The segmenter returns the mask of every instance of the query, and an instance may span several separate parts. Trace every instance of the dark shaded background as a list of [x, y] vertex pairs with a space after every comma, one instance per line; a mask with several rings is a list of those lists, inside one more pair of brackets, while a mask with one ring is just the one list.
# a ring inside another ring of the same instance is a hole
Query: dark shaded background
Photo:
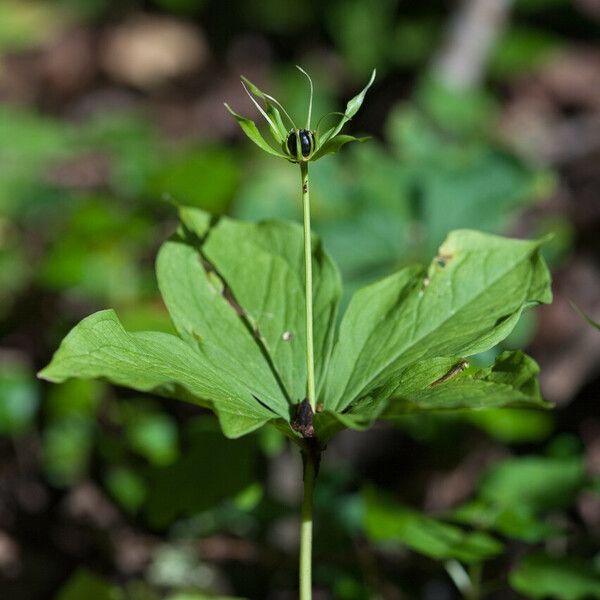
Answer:
[[[115, 307], [127, 328], [171, 330], [157, 291], [152, 266], [158, 246], [177, 226], [172, 201], [250, 219], [273, 217], [299, 218], [298, 175], [290, 165], [262, 157], [222, 107], [225, 100], [244, 114], [256, 115], [238, 82], [240, 73], [274, 94], [301, 119], [306, 109], [307, 85], [293, 65], [300, 64], [315, 78], [315, 115], [342, 108], [376, 66], [379, 76], [349, 131], [373, 135], [374, 140], [314, 164], [312, 183], [315, 226], [342, 269], [347, 297], [355, 288], [413, 260], [428, 261], [450, 228], [470, 227], [524, 237], [554, 234], [544, 249], [554, 276], [555, 303], [526, 315], [503, 348], [526, 347], [541, 365], [543, 392], [558, 407], [551, 414], [510, 411], [409, 420], [362, 434], [344, 433], [329, 448], [319, 484], [315, 558], [317, 598], [459, 598], [442, 562], [393, 544], [380, 544], [365, 523], [364, 486], [436, 516], [486, 492], [482, 473], [507, 457], [537, 455], [551, 480], [554, 461], [567, 461], [578, 473], [567, 492], [560, 476], [549, 489], [550, 501], [535, 508], [537, 524], [560, 526], [558, 532], [526, 541], [500, 531], [507, 550], [483, 568], [489, 598], [522, 598], [508, 588], [507, 575], [532, 547], [598, 564], [600, 445], [599, 389], [600, 335], [569, 304], [600, 320], [600, 4], [595, 0], [471, 0], [463, 2], [251, 0], [63, 0], [47, 1], [3, 0], [0, 4], [0, 597], [14, 599], [154, 600], [185, 589], [201, 594], [277, 599], [295, 598], [299, 459], [276, 433], [263, 432], [238, 442], [224, 441], [200, 409], [86, 381], [48, 387], [34, 378], [69, 328], [98, 308]], [[514, 500], [532, 481], [518, 475], [507, 484]]]

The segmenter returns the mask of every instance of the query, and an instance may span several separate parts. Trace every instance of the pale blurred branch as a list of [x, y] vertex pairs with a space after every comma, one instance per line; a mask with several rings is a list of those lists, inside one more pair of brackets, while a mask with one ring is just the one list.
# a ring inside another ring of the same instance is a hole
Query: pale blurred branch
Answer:
[[508, 18], [511, 0], [463, 0], [459, 5], [449, 24], [445, 41], [432, 66], [433, 74], [449, 87], [460, 90], [478, 86], [483, 78], [491, 50], [505, 27]]

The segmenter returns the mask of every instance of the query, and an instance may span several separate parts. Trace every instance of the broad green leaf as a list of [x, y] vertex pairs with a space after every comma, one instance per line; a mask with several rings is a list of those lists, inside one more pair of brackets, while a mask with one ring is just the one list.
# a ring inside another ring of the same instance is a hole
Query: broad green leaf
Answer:
[[[340, 412], [359, 395], [368, 395], [366, 388], [370, 381], [369, 376], [374, 377], [375, 367], [368, 364], [377, 353], [376, 345], [371, 341], [378, 329], [392, 330], [395, 320], [383, 321], [387, 315], [394, 315], [394, 308], [409, 298], [417, 277], [422, 272], [419, 267], [403, 269], [391, 277], [359, 290], [354, 296], [342, 320], [331, 362], [331, 370], [326, 381], [323, 399], [326, 408]], [[381, 343], [387, 341], [382, 338]]]
[[[537, 364], [529, 357], [520, 352], [505, 352], [500, 355], [492, 366], [487, 368], [469, 367], [465, 372], [458, 372], [456, 360], [451, 358], [437, 358], [415, 364], [405, 370], [399, 377], [372, 394], [352, 403], [348, 409], [342, 413], [328, 412], [317, 417], [317, 428], [320, 434], [326, 437], [341, 428], [339, 424], [359, 431], [370, 427], [375, 420], [380, 418], [393, 420], [408, 414], [423, 412], [515, 406], [523, 406], [540, 408], [548, 406], [541, 398], [537, 376], [539, 371]], [[337, 427], [330, 419], [338, 422]]]
[[396, 503], [373, 490], [367, 490], [363, 495], [365, 506], [365, 527], [368, 537], [376, 542], [400, 542], [415, 551], [438, 560], [454, 559], [469, 563], [478, 562], [489, 559], [501, 553], [504, 545], [490, 535], [480, 532], [469, 532], [438, 519], [428, 516], [413, 509]]
[[[304, 298], [304, 280], [303, 229], [294, 223], [269, 221], [257, 224], [223, 219], [211, 231], [203, 247], [206, 256], [229, 285], [233, 295], [262, 341], [294, 404], [304, 398], [306, 389]], [[315, 371], [317, 390], [321, 387], [330, 358], [341, 286], [340, 277], [336, 267], [317, 238], [312, 238], [313, 271], [313, 310]]]
[[337, 151], [346, 144], [352, 142], [363, 142], [369, 140], [369, 137], [358, 138], [350, 135], [339, 135], [319, 146], [318, 150], [312, 155], [312, 160], [316, 160], [327, 154], [339, 152]]
[[582, 459], [578, 456], [559, 458], [535, 456], [508, 459], [494, 466], [485, 474], [480, 486], [480, 497], [496, 506], [507, 507], [518, 505], [529, 508], [533, 511], [538, 511], [562, 508], [569, 505], [585, 482], [585, 472]]
[[[51, 363], [40, 375], [52, 381], [63, 381], [71, 377], [102, 377], [121, 385], [191, 401], [216, 410], [226, 434], [232, 437], [244, 434], [274, 418], [290, 421], [293, 406], [304, 397], [306, 388], [303, 259], [303, 231], [298, 225], [278, 222], [246, 224], [224, 219], [212, 226], [210, 216], [198, 210], [185, 208], [180, 211], [184, 228], [163, 246], [157, 259], [157, 275], [163, 298], [180, 337], [156, 332], [128, 333], [111, 310], [87, 318], [68, 335]], [[322, 385], [331, 352], [341, 284], [337, 270], [315, 237], [313, 245], [315, 348], [317, 384]]]
[[360, 93], [348, 101], [344, 114], [336, 126], [326, 132], [321, 140], [321, 144], [325, 144], [330, 139], [337, 135], [348, 121], [357, 113], [361, 106], [368, 90], [374, 82], [377, 70], [373, 69], [370, 80]]
[[505, 406], [530, 406], [547, 407], [540, 394], [538, 379], [539, 368], [533, 359], [520, 352], [503, 352], [491, 367], [480, 369], [472, 368], [443, 383], [426, 385], [428, 386], [414, 391], [402, 379], [393, 391], [384, 393], [389, 399], [389, 406], [384, 416], [388, 418], [407, 413], [419, 411], [493, 408]]
[[[440, 366], [451, 357], [456, 364], [459, 358], [487, 350], [506, 337], [514, 327], [523, 309], [529, 305], [550, 302], [549, 273], [539, 253], [540, 242], [513, 240], [468, 230], [461, 230], [450, 233], [427, 271], [420, 267], [408, 267], [357, 292], [352, 299], [342, 321], [332, 360], [324, 395], [326, 408], [340, 412], [358, 398], [369, 395], [391, 381], [398, 380], [416, 365], [434, 359]], [[435, 377], [424, 383], [435, 382]]]
[[[221, 366], [229, 365], [232, 375], [253, 381], [260, 366], [257, 355], [274, 369], [290, 400], [294, 404], [303, 399], [306, 391], [303, 234], [301, 226], [285, 222], [246, 223], [223, 218], [210, 230], [198, 211], [187, 210], [183, 221], [193, 227], [191, 215], [195, 215], [198, 226], [195, 244], [172, 247], [167, 243], [159, 256], [158, 271], [161, 290], [181, 336], [194, 345], [198, 344], [197, 335], [204, 344], [222, 345]], [[341, 288], [340, 278], [336, 267], [315, 237], [313, 241], [313, 295], [315, 370], [318, 389], [322, 385], [331, 352], [337, 309]], [[201, 265], [199, 251], [224, 283], [239, 313], [223, 298], [224, 313], [211, 315], [204, 299], [200, 298], [201, 286], [198, 280], [206, 277]], [[257, 385], [271, 377], [263, 374], [257, 381]], [[174, 257], [167, 263], [163, 261], [165, 252]], [[213, 327], [216, 318], [224, 320], [218, 328]], [[182, 264], [188, 264], [187, 274], [182, 272]], [[279, 408], [287, 411], [287, 406], [279, 402]], [[247, 323], [244, 327], [239, 311]], [[259, 396], [265, 403], [267, 395]]]
[[529, 598], [537, 599], [578, 600], [588, 600], [600, 598], [600, 572], [591, 565], [579, 560], [567, 557], [555, 557], [539, 553], [526, 556], [510, 575], [510, 585], [518, 592]]
[[195, 247], [181, 239], [175, 238], [162, 245], [157, 261], [157, 276], [161, 293], [178, 333], [194, 352], [203, 357], [203, 361], [221, 374], [234, 385], [254, 396], [281, 417], [288, 418], [288, 401], [255, 337], [239, 314], [240, 310], [232, 299], [227, 297], [226, 287], [215, 271], [203, 262], [203, 257]]
[[281, 152], [278, 151], [268, 144], [262, 136], [256, 125], [253, 121], [242, 116], [233, 111], [229, 105], [225, 103], [225, 106], [236, 120], [248, 138], [252, 141], [259, 147], [270, 154], [271, 154], [280, 158], [288, 159], [288, 157]]
[[116, 384], [142, 391], [149, 391], [171, 397], [175, 397], [213, 408], [217, 412], [225, 434], [231, 437], [240, 436], [261, 426], [276, 415], [256, 400], [243, 382], [232, 379], [216, 365], [175, 336], [158, 332], [143, 332], [129, 333], [124, 330], [114, 311], [104, 310], [89, 316], [76, 326], [64, 339], [49, 365], [38, 374], [41, 378], [57, 383], [74, 377], [83, 378], [104, 378]]

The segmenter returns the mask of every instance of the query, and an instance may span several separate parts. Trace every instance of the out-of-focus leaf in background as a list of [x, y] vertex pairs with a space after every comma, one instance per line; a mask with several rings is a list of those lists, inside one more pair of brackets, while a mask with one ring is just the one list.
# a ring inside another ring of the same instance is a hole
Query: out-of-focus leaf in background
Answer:
[[526, 556], [511, 573], [510, 577], [511, 587], [528, 598], [539, 599], [552, 597], [561, 600], [584, 600], [590, 598], [600, 598], [600, 572], [594, 566], [567, 556], [555, 557], [540, 553]]
[[68, 486], [82, 480], [88, 472], [90, 458], [94, 445], [97, 426], [96, 418], [100, 403], [103, 386], [94, 381], [74, 380], [53, 388], [44, 407], [46, 423], [42, 439], [45, 473], [54, 486]]
[[[253, 439], [225, 440], [211, 419], [204, 418], [191, 421], [186, 427], [181, 458], [173, 464], [153, 471], [150, 475], [149, 484], [149, 494], [145, 510], [148, 519], [156, 526], [163, 526], [169, 523], [178, 515], [189, 515], [209, 508], [221, 501], [240, 492], [253, 482], [256, 457], [256, 446]], [[190, 486], [191, 480], [197, 483]]]
[[0, 353], [0, 436], [17, 436], [26, 432], [32, 427], [39, 403], [39, 387], [32, 374], [25, 364], [16, 356], [8, 356], [4, 357]]
[[492, 503], [506, 507], [518, 505], [528, 507], [534, 511], [546, 510], [568, 506], [574, 495], [582, 486], [585, 476], [581, 456], [563, 458], [543, 457], [524, 457], [505, 461], [490, 470], [482, 482], [480, 490], [482, 498]]
[[124, 596], [121, 590], [102, 578], [84, 569], [82, 569], [75, 574], [60, 591], [56, 597], [56, 600], [79, 600], [86, 597], [90, 600], [124, 600]]
[[484, 475], [480, 483], [477, 497], [452, 511], [452, 519], [488, 530], [494, 530], [508, 537], [534, 543], [548, 538], [561, 536], [561, 527], [547, 518], [552, 512], [571, 505], [588, 482], [584, 469], [582, 458], [578, 453], [564, 457], [544, 456], [536, 456], [509, 458], [491, 466]]
[[39, 273], [40, 283], [49, 289], [60, 290], [68, 289], [75, 296], [91, 298], [112, 305], [121, 305], [143, 296], [144, 287], [148, 287], [150, 276], [145, 280], [139, 266], [144, 250], [151, 242], [152, 227], [148, 219], [141, 215], [131, 214], [105, 197], [95, 198], [79, 198], [70, 217], [61, 230], [54, 232], [54, 240], [42, 263]]
[[374, 541], [379, 543], [399, 542], [420, 553], [439, 560], [455, 559], [467, 563], [480, 562], [494, 557], [502, 552], [503, 545], [491, 536], [481, 532], [470, 532], [397, 503], [369, 489], [364, 495], [365, 507], [365, 527], [367, 535]]
[[239, 159], [229, 151], [218, 147], [208, 147], [185, 152], [178, 156], [169, 158], [167, 162], [154, 172], [150, 179], [148, 189], [149, 193], [155, 197], [166, 195], [180, 204], [199, 207], [209, 211], [214, 214], [219, 214], [225, 212], [239, 183], [240, 177]]

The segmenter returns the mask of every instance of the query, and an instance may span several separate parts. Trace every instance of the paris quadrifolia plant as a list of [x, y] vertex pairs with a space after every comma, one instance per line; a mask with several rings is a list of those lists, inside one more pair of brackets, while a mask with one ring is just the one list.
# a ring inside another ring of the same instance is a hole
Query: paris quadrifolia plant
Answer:
[[513, 330], [524, 308], [551, 301], [549, 273], [540, 253], [541, 241], [514, 240], [469, 230], [451, 231], [428, 266], [410, 265], [357, 291], [337, 326], [341, 284], [338, 268], [311, 231], [308, 165], [358, 138], [340, 133], [360, 108], [375, 77], [375, 71], [365, 88], [348, 102], [344, 112], [325, 116], [336, 123], [321, 134], [322, 118], [312, 130], [312, 81], [305, 126], [299, 126], [277, 100], [244, 78], [241, 83], [265, 119], [274, 143], [268, 143], [255, 123], [229, 109], [247, 136], [266, 153], [299, 165], [304, 227], [285, 221], [250, 223], [224, 218], [216, 219], [196, 208], [179, 206], [180, 228], [160, 249], [156, 266], [158, 286], [178, 334], [126, 331], [113, 310], [104, 310], [87, 317], [69, 333], [40, 377], [55, 383], [72, 378], [103, 378], [122, 386], [190, 402], [214, 411], [224, 434], [233, 439], [266, 426], [276, 427], [297, 445], [302, 453], [304, 490], [300, 529], [300, 599], [309, 600], [312, 594], [313, 491], [322, 453], [333, 435], [346, 428], [364, 430], [378, 420], [393, 421], [408, 413], [486, 409], [506, 406], [546, 407], [539, 392], [537, 363], [520, 351], [501, 352], [487, 368], [470, 364], [469, 357], [493, 348]]

